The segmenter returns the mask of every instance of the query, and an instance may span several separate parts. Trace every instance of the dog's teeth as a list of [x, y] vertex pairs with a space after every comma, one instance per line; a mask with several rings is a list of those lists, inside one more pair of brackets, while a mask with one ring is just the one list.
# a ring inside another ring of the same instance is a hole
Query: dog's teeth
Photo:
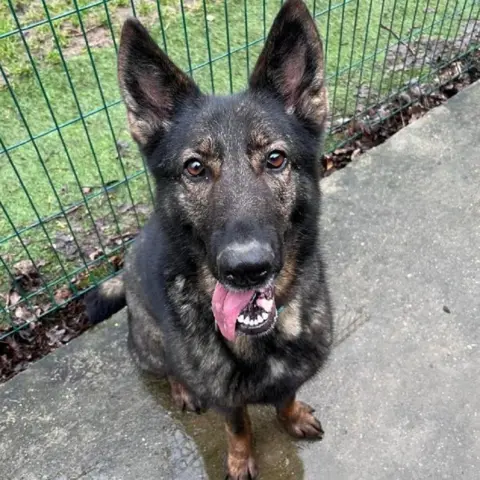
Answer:
[[237, 319], [239, 323], [250, 326], [254, 327], [259, 325], [265, 322], [269, 316], [267, 312], [263, 312], [263, 313], [257, 315], [253, 318], [248, 315], [240, 315]]
[[238, 321], [241, 323], [248, 325], [250, 322], [250, 318], [251, 317], [242, 315], [238, 317]]

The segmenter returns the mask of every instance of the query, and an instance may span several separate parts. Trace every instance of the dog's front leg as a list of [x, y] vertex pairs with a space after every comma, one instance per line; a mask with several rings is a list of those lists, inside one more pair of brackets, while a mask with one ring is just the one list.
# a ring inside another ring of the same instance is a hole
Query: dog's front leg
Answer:
[[194, 412], [198, 414], [204, 413], [206, 410], [203, 404], [190, 393], [188, 391], [184, 386], [184, 385], [178, 382], [172, 377], [168, 377], [169, 382], [171, 387], [171, 392], [172, 398], [176, 406], [183, 411], [189, 411]]
[[226, 479], [230, 480], [253, 480], [257, 476], [257, 471], [253, 454], [253, 439], [251, 423], [246, 406], [232, 409], [225, 412], [225, 423], [227, 436], [228, 450], [227, 465], [228, 471]]
[[305, 403], [295, 399], [295, 394], [293, 394], [284, 401], [276, 405], [277, 415], [278, 419], [283, 425], [289, 434], [296, 438], [301, 438], [322, 439], [324, 432], [318, 419], [313, 415], [314, 409]]

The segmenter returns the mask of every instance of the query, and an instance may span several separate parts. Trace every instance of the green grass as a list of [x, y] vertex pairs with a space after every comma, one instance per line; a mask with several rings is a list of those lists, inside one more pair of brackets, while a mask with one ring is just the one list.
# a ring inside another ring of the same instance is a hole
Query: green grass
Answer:
[[[27, 29], [26, 40], [42, 84], [41, 89], [19, 34], [7, 35], [17, 27], [7, 1], [0, 4], [0, 52], [1, 64], [15, 98], [4, 84], [0, 89], [0, 108], [2, 112], [0, 135], [5, 152], [0, 154], [0, 185], [2, 208], [0, 215], [0, 253], [4, 262], [0, 272], [0, 295], [8, 290], [10, 279], [6, 268], [27, 257], [26, 246], [32, 258], [45, 260], [48, 264], [41, 269], [47, 281], [63, 281], [90, 261], [88, 250], [99, 248], [108, 252], [119, 245], [109, 245], [111, 237], [122, 232], [135, 230], [145, 218], [146, 208], [137, 215], [131, 210], [121, 215], [128, 204], [150, 205], [151, 197], [147, 178], [142, 172], [143, 164], [126, 130], [125, 113], [119, 99], [116, 75], [116, 50], [110, 34], [110, 26], [117, 40], [121, 24], [130, 4], [127, 0], [111, 0], [104, 3], [85, 0], [78, 0], [79, 14], [75, 12], [49, 23]], [[470, 2], [442, 0], [387, 0], [381, 2], [365, 0], [319, 0], [306, 2], [314, 12], [327, 48], [327, 74], [329, 78], [330, 105], [336, 117], [350, 117], [358, 106], [357, 89], [360, 85], [370, 85], [372, 102], [399, 88], [404, 81], [422, 73], [418, 66], [405, 72], [384, 72], [384, 62], [386, 46], [398, 44], [396, 37], [417, 39], [421, 35], [444, 38], [456, 36], [457, 28], [470, 14]], [[177, 0], [160, 1], [163, 26], [162, 36], [156, 1], [135, 1], [136, 12], [162, 46], [165, 37], [168, 54], [183, 68], [193, 70], [193, 77], [205, 91], [224, 93], [242, 89], [261, 48], [263, 37], [278, 10], [281, 1], [208, 1], [205, 11], [202, 2], [184, 1], [183, 10]], [[47, 19], [41, 0], [34, 2], [12, 2], [22, 27]], [[50, 242], [60, 235], [75, 235], [81, 247], [87, 245], [84, 258], [53, 249]], [[75, 204], [82, 205], [71, 214], [51, 219], [45, 225], [26, 229], [18, 239], [16, 232]], [[71, 10], [74, 3], [66, 0], [47, 0], [50, 18]], [[87, 31], [89, 40], [97, 45], [88, 52], [83, 41], [82, 28]], [[100, 195], [104, 183], [113, 185], [108, 195]], [[15, 99], [28, 125], [29, 133], [15, 104]], [[63, 61], [56, 47], [56, 40], [65, 53]], [[342, 138], [331, 137], [328, 144], [332, 147]], [[30, 142], [30, 135], [39, 139]], [[473, 13], [478, 16], [478, 6]]]

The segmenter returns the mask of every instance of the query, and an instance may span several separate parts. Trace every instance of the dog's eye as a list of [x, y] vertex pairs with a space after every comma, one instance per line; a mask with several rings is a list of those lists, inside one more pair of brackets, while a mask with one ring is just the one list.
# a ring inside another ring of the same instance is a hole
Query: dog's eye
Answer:
[[281, 151], [277, 150], [275, 150], [268, 155], [267, 162], [267, 167], [273, 170], [280, 170], [284, 168], [287, 162], [287, 158], [285, 153]]
[[199, 178], [205, 176], [206, 172], [206, 170], [204, 166], [200, 160], [196, 159], [190, 159], [185, 162], [184, 167], [185, 170], [188, 175], [195, 178]]

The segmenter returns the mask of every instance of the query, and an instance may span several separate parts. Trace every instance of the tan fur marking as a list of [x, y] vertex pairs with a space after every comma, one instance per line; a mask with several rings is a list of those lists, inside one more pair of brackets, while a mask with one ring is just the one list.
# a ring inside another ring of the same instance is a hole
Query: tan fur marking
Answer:
[[252, 149], [263, 149], [267, 147], [271, 142], [271, 137], [268, 132], [266, 132], [262, 125], [256, 125], [254, 129], [250, 133], [250, 140]]
[[321, 439], [324, 433], [321, 425], [317, 418], [313, 415], [314, 409], [307, 404], [294, 399], [292, 400], [277, 410], [277, 415], [279, 420], [284, 426], [288, 433], [295, 438], [316, 438]]
[[296, 277], [296, 270], [295, 247], [292, 245], [292, 249], [287, 253], [283, 268], [278, 277], [276, 281], [275, 288], [275, 294], [280, 304], [286, 303], [291, 295], [291, 287]]
[[175, 404], [180, 410], [201, 413], [202, 408], [201, 408], [199, 403], [196, 400], [187, 390], [181, 383], [177, 382], [174, 378], [169, 376], [168, 378], [171, 388], [171, 392], [172, 398]]
[[217, 282], [215, 278], [210, 271], [207, 265], [205, 264], [199, 268], [198, 275], [198, 279], [200, 288], [209, 296], [213, 296], [213, 294]]
[[203, 138], [198, 145], [197, 144], [196, 150], [203, 155], [207, 156], [211, 156], [215, 154], [215, 147], [213, 138], [209, 136]]
[[282, 376], [285, 374], [286, 370], [285, 364], [279, 360], [278, 360], [274, 358], [270, 358], [269, 362], [272, 376], [273, 378], [277, 378]]
[[171, 124], [167, 121], [161, 121], [154, 115], [148, 111], [144, 111], [142, 116], [140, 116], [132, 109], [127, 105], [127, 118], [131, 135], [134, 140], [141, 145], [146, 144], [150, 138], [152, 134], [160, 129], [164, 131], [168, 131]]
[[300, 334], [302, 330], [301, 323], [301, 314], [299, 301], [296, 299], [289, 303], [286, 307], [279, 315], [278, 322], [278, 326], [280, 330], [288, 339], [292, 339], [297, 338]]
[[315, 121], [318, 125], [322, 125], [327, 117], [328, 113], [328, 101], [326, 89], [323, 87], [319, 89], [307, 90], [302, 96], [299, 101], [300, 109], [307, 117]]
[[228, 468], [229, 478], [234, 479], [256, 478], [256, 468], [253, 456], [253, 437], [251, 423], [246, 407], [244, 407], [244, 430], [240, 433], [234, 433], [228, 423], [225, 424], [226, 428], [228, 448], [227, 466]]
[[123, 279], [123, 275], [119, 275], [116, 277], [112, 278], [100, 285], [100, 291], [103, 296], [108, 299], [117, 298], [123, 296], [125, 292], [124, 282]]

